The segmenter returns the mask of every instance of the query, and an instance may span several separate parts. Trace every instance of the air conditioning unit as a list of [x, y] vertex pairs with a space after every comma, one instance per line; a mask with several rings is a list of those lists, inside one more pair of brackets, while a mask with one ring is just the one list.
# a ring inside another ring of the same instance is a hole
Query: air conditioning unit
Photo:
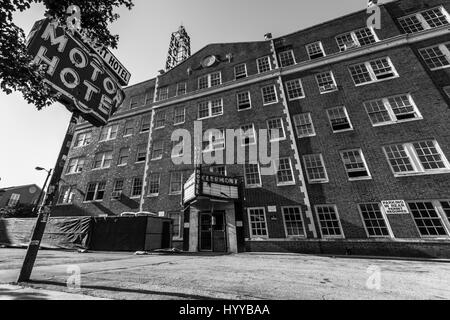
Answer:
[[335, 90], [337, 89], [336, 85], [332, 84], [328, 84], [328, 85], [323, 86], [320, 88], [322, 92]]
[[349, 43], [345, 43], [344, 46], [344, 50], [348, 50], [353, 48], [357, 48], [359, 46], [354, 42], [347, 42]]

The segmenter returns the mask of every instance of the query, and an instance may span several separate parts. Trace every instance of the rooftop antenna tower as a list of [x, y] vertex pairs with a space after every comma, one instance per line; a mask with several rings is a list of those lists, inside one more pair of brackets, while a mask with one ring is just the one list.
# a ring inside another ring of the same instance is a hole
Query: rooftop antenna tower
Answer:
[[191, 56], [190, 38], [185, 29], [183, 25], [181, 25], [177, 32], [172, 33], [166, 64], [166, 71], [167, 71], [175, 67], [182, 62]]

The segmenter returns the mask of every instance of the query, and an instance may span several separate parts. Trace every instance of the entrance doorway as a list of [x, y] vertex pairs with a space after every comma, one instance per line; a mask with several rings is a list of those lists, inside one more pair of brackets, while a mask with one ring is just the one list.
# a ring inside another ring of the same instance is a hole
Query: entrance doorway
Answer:
[[199, 214], [199, 229], [200, 233], [199, 250], [203, 252], [227, 252], [226, 224], [225, 212], [207, 212]]

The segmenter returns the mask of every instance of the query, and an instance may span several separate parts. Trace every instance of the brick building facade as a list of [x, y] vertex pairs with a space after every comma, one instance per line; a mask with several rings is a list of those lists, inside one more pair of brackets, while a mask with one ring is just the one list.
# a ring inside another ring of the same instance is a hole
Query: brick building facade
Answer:
[[[310, 253], [336, 253], [438, 256], [449, 256], [450, 224], [450, 109], [450, 0], [421, 1], [399, 0], [381, 6], [381, 29], [367, 28], [367, 11], [354, 13], [283, 37], [257, 42], [208, 45], [174, 68], [149, 81], [126, 88], [126, 101], [105, 128], [95, 128], [83, 122], [78, 126], [60, 185], [60, 195], [54, 212], [62, 214], [115, 215], [125, 212], [145, 211], [174, 218], [174, 244], [190, 251], [290, 251]], [[190, 204], [183, 203], [183, 186], [194, 172], [193, 160], [201, 153], [206, 159], [229, 149], [225, 129], [242, 130], [247, 134], [236, 141], [251, 148], [263, 141], [260, 129], [278, 130], [279, 157], [275, 162], [279, 169], [274, 175], [263, 175], [264, 166], [253, 163], [202, 165], [202, 173], [237, 178], [242, 182], [242, 191], [238, 200], [200, 197]], [[203, 134], [201, 152], [194, 150], [194, 128], [201, 123]], [[175, 130], [190, 133], [191, 141], [171, 140]], [[191, 158], [188, 164], [174, 165], [181, 158]], [[394, 201], [398, 213], [388, 208], [388, 201]], [[220, 129], [215, 133], [205, 132], [209, 129]]]

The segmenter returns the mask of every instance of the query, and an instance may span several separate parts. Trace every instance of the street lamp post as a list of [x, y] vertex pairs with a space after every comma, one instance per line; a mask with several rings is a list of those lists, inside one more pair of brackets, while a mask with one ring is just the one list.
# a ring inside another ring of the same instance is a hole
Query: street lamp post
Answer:
[[28, 282], [30, 278], [34, 265], [40, 245], [42, 240], [45, 229], [50, 213], [46, 210], [42, 210], [43, 202], [45, 202], [45, 198], [44, 194], [46, 194], [45, 190], [48, 182], [52, 174], [53, 170], [47, 170], [40, 167], [36, 167], [36, 170], [41, 171], [46, 171], [48, 174], [43, 187], [39, 196], [38, 203], [34, 211], [35, 214], [37, 210], [38, 216], [36, 222], [30, 241], [22, 267], [18, 278], [18, 282]]

